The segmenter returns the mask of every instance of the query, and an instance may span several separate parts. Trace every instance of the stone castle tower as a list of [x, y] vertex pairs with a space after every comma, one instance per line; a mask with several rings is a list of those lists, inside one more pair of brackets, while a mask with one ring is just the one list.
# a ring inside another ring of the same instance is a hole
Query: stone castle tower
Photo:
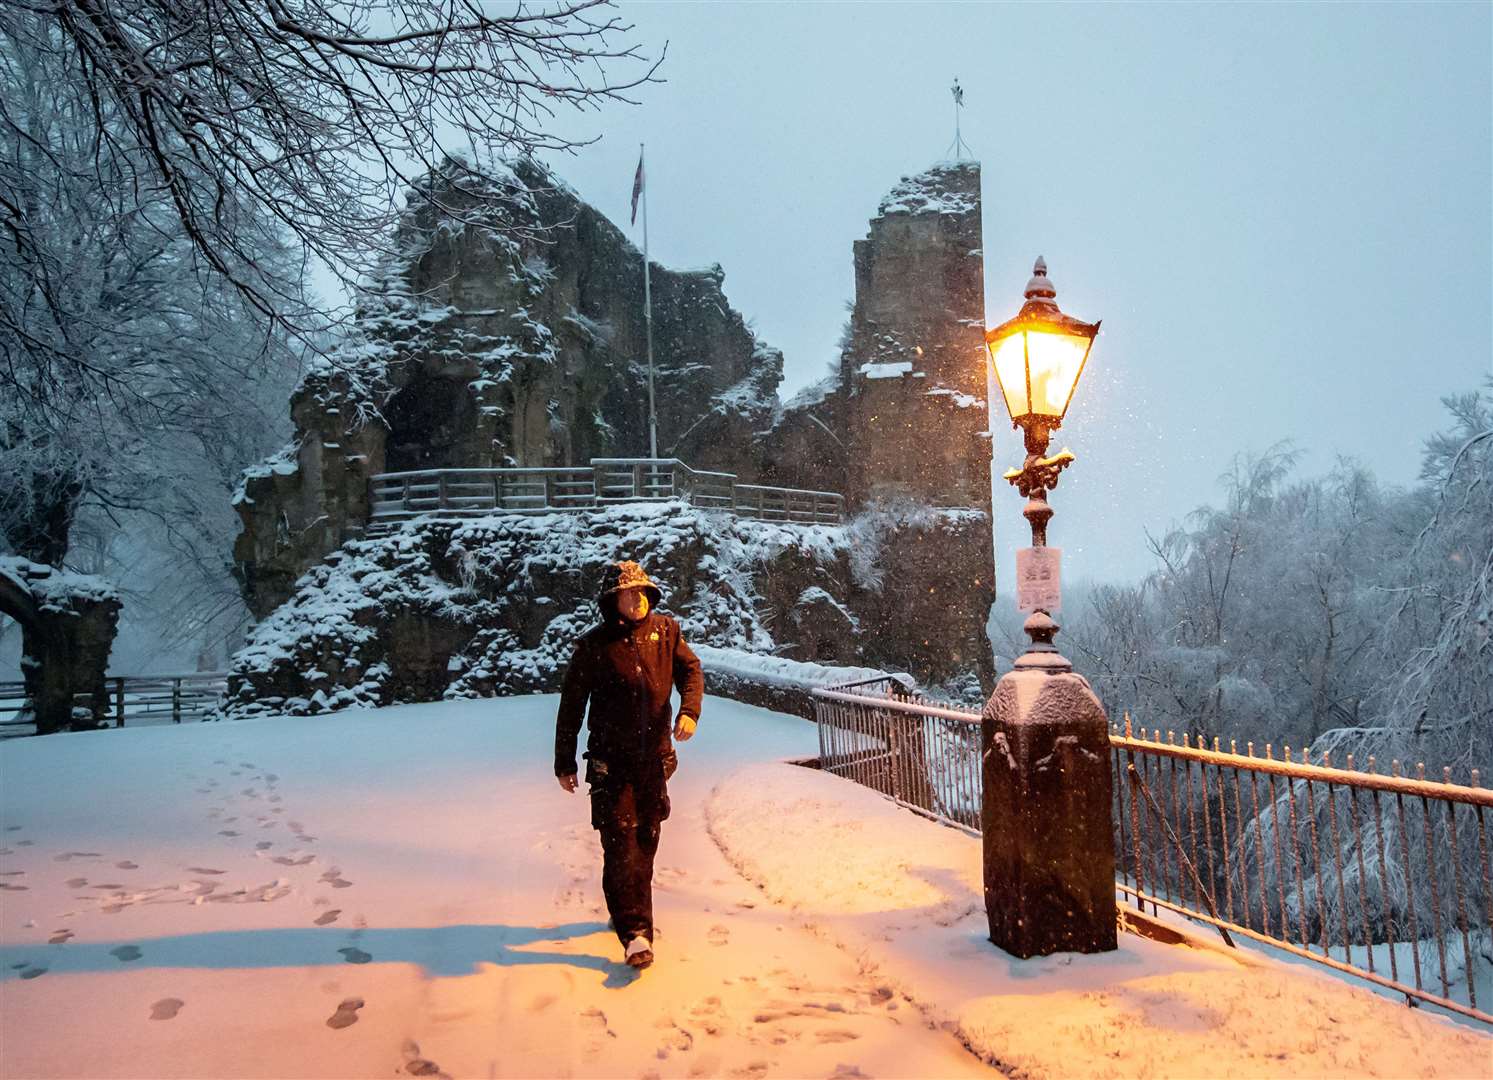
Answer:
[[989, 508], [989, 448], [984, 376], [983, 261], [979, 164], [964, 161], [940, 163], [920, 174], [902, 179], [882, 200], [865, 238], [854, 242], [856, 297], [837, 376], [789, 402], [760, 442], [759, 459], [766, 482], [843, 491], [853, 505], [879, 494], [904, 494], [936, 504]]

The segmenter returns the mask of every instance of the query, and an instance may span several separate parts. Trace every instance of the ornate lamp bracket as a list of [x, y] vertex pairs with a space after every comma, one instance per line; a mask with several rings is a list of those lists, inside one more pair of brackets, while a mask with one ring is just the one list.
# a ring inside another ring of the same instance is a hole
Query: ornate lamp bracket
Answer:
[[1038, 490], [1047, 491], [1056, 488], [1061, 471], [1075, 461], [1076, 457], [1069, 449], [1064, 449], [1047, 458], [1037, 453], [1029, 453], [1022, 468], [1009, 470], [1003, 474], [1004, 479], [1016, 487], [1022, 496], [1029, 498]]

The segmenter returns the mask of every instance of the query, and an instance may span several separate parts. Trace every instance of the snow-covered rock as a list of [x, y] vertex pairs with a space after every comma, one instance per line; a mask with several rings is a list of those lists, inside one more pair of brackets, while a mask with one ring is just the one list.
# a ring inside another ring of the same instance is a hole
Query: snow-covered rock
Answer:
[[[986, 607], [968, 602], [970, 592], [956, 576], [988, 536], [981, 515], [968, 511], [875, 507], [843, 526], [765, 523], [672, 500], [545, 515], [495, 515], [463, 522], [418, 520], [383, 538], [350, 542], [297, 582], [291, 599], [258, 624], [231, 663], [228, 714], [313, 713], [352, 706], [513, 694], [555, 689], [576, 638], [598, 617], [593, 595], [605, 564], [623, 558], [640, 561], [663, 588], [662, 610], [679, 618], [689, 642], [723, 651], [703, 654], [720, 687], [737, 687], [748, 700], [784, 708], [783, 688], [804, 701], [803, 687], [862, 677], [844, 667], [911, 672], [923, 681], [970, 677], [977, 671]], [[765, 698], [746, 684], [779, 688]]]
[[[234, 555], [249, 608], [261, 618], [286, 599], [299, 575], [361, 530], [368, 517], [368, 479], [372, 474], [427, 468], [582, 464], [596, 457], [638, 454], [647, 444], [648, 381], [642, 255], [616, 226], [550, 173], [532, 162], [494, 166], [495, 179], [475, 178], [454, 161], [446, 172], [420, 179], [383, 262], [359, 290], [357, 315], [330, 353], [313, 364], [290, 401], [296, 434], [289, 446], [246, 472], [233, 503], [244, 525]], [[725, 298], [721, 267], [677, 271], [654, 265], [651, 274], [659, 447], [695, 468], [751, 473], [751, 433], [769, 424], [784, 363], [780, 352], [759, 340]]]

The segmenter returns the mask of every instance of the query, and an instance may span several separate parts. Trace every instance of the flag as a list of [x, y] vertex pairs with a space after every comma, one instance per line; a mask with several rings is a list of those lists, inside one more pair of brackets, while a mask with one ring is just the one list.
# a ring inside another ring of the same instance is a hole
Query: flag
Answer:
[[631, 204], [631, 223], [636, 224], [638, 203], [643, 190], [645, 181], [643, 155], [640, 149], [640, 156], [636, 171], [632, 189]]

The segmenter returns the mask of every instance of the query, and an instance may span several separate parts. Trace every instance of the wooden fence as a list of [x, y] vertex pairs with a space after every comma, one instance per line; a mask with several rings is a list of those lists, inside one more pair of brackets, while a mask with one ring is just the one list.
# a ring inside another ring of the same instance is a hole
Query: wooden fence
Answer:
[[[228, 676], [220, 671], [198, 673], [136, 676], [108, 675], [105, 682], [105, 719], [111, 727], [178, 723], [203, 719], [215, 711], [226, 690]], [[35, 724], [24, 710], [26, 698], [23, 683], [16, 681], [0, 682], [0, 738], [34, 734]], [[75, 696], [75, 708], [91, 711], [93, 695], [83, 693]]]
[[542, 513], [588, 509], [611, 504], [684, 498], [692, 504], [758, 519], [809, 524], [840, 524], [845, 518], [844, 497], [838, 493], [737, 483], [735, 473], [695, 470], [674, 458], [597, 458], [585, 466], [516, 468], [448, 468], [377, 474], [370, 478], [370, 534], [384, 533], [402, 521], [421, 515], [461, 516], [500, 513]]

